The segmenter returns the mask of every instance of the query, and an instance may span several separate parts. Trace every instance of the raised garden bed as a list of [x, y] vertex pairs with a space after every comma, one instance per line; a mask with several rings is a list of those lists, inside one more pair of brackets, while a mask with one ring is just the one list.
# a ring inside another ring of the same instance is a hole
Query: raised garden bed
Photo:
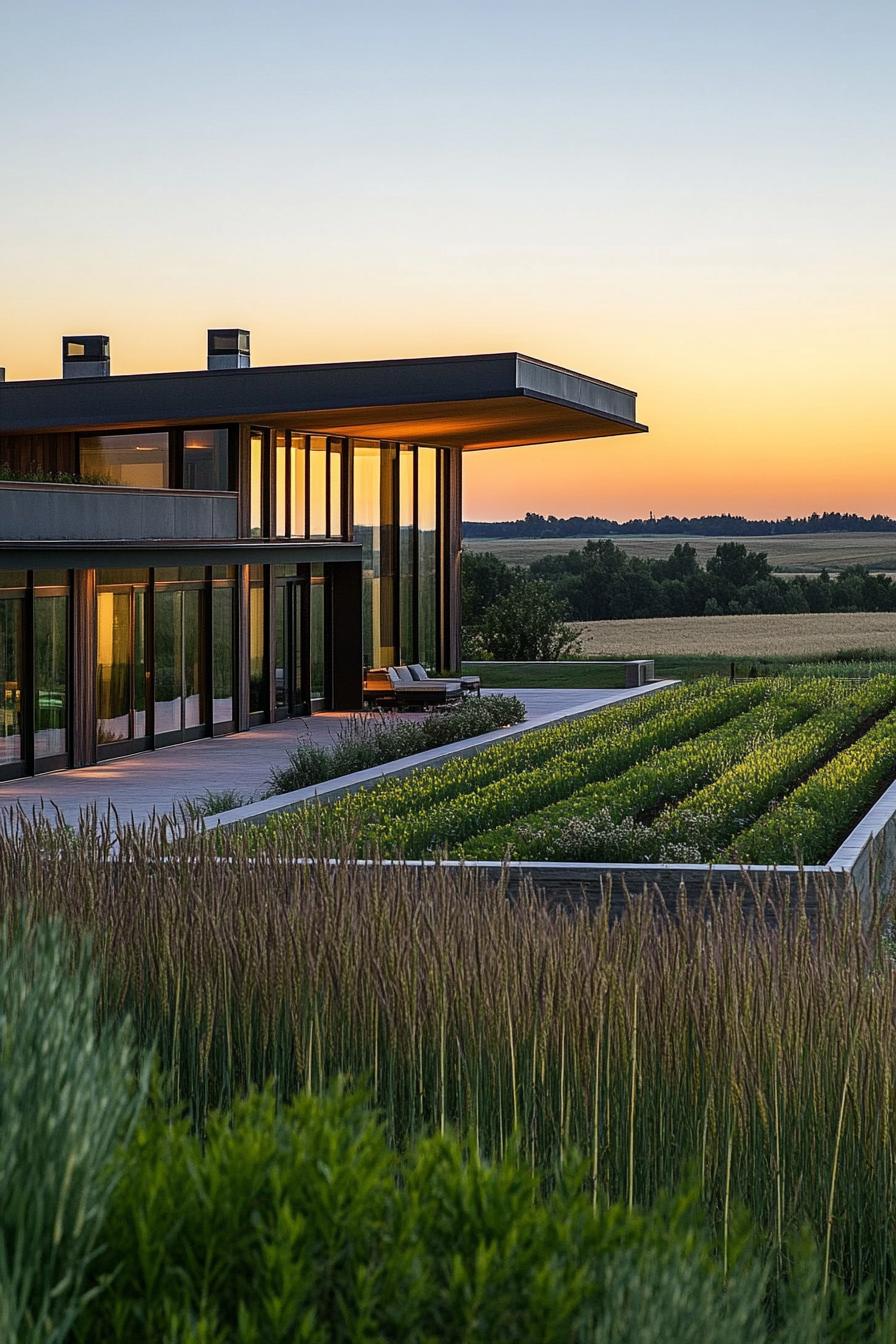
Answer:
[[359, 852], [424, 859], [441, 855], [473, 861], [686, 865], [691, 864], [823, 864], [896, 774], [896, 676], [880, 675], [858, 685], [833, 678], [757, 679], [732, 686], [712, 679], [638, 699], [502, 743], [465, 758], [349, 794], [327, 805], [269, 819], [266, 826], [295, 831], [299, 851], [303, 834], [325, 835], [342, 848], [349, 837]]

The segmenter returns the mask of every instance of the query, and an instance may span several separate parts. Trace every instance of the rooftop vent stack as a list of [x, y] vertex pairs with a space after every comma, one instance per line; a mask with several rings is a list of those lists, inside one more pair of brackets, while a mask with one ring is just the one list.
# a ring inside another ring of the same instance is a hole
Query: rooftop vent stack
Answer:
[[5, 382], [6, 373], [5, 367], [0, 366], [0, 383]]
[[110, 373], [110, 346], [109, 337], [104, 335], [63, 336], [62, 345], [62, 366], [63, 378], [87, 378], [108, 377]]
[[244, 369], [250, 367], [250, 331], [243, 329], [208, 329], [208, 371], [215, 371], [225, 369]]

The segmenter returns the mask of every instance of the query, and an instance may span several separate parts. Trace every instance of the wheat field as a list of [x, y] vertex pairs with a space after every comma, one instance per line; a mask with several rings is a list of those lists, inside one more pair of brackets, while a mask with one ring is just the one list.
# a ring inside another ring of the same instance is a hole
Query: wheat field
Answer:
[[719, 655], [734, 658], [825, 655], [851, 649], [870, 649], [896, 652], [896, 612], [885, 613], [824, 613], [789, 615], [743, 615], [637, 619], [575, 623], [582, 636], [582, 653], [589, 656], [611, 658], [681, 655]]
[[[700, 563], [704, 564], [720, 544], [727, 541], [741, 542], [751, 550], [765, 552], [773, 568], [783, 573], [816, 573], [825, 568], [835, 571], [856, 563], [887, 572], [896, 572], [896, 533], [826, 533], [791, 536], [759, 536], [749, 537], [672, 535], [668, 536], [614, 536], [609, 539], [628, 554], [657, 559], [667, 558], [676, 544], [687, 542], [696, 549]], [[528, 565], [548, 554], [563, 554], [583, 546], [588, 538], [520, 538], [472, 539], [464, 540], [464, 549], [472, 553], [492, 552], [509, 564]]]

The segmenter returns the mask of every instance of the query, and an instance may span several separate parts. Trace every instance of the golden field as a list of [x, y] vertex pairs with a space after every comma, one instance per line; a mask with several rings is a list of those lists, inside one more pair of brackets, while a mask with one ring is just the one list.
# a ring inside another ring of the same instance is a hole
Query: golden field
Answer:
[[[720, 535], [712, 537], [673, 535], [660, 537], [634, 535], [608, 538], [628, 554], [659, 560], [668, 556], [676, 544], [687, 542], [696, 549], [699, 562], [703, 565], [720, 544], [727, 541], [741, 542], [750, 550], [766, 553], [773, 568], [781, 572], [818, 573], [823, 567], [835, 571], [850, 565], [861, 564], [876, 570], [896, 571], [896, 533], [843, 533], [810, 534], [787, 537], [777, 536], [733, 537]], [[463, 549], [476, 553], [491, 551], [509, 564], [528, 565], [545, 555], [566, 553], [583, 546], [588, 538], [518, 538], [466, 539]]]
[[670, 655], [720, 655], [735, 658], [778, 656], [827, 655], [850, 649], [896, 650], [896, 612], [877, 613], [826, 613], [787, 615], [742, 615], [639, 619], [574, 623], [582, 635], [582, 655], [604, 658], [647, 657]]

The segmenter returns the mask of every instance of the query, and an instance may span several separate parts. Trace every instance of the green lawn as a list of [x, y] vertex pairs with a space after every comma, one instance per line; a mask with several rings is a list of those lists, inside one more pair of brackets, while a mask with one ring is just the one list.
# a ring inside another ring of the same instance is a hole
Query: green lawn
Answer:
[[[496, 689], [519, 688], [538, 688], [601, 689], [622, 687], [624, 683], [624, 668], [590, 663], [583, 660], [569, 660], [559, 664], [529, 663], [498, 664], [487, 662], [464, 662], [463, 673], [480, 675], [483, 687]], [[689, 680], [712, 674], [730, 675], [731, 660], [720, 655], [670, 655], [655, 658], [656, 677]], [[749, 675], [754, 665], [760, 675], [768, 675], [783, 672], [794, 664], [792, 657], [735, 660], [735, 674], [739, 677]]]

